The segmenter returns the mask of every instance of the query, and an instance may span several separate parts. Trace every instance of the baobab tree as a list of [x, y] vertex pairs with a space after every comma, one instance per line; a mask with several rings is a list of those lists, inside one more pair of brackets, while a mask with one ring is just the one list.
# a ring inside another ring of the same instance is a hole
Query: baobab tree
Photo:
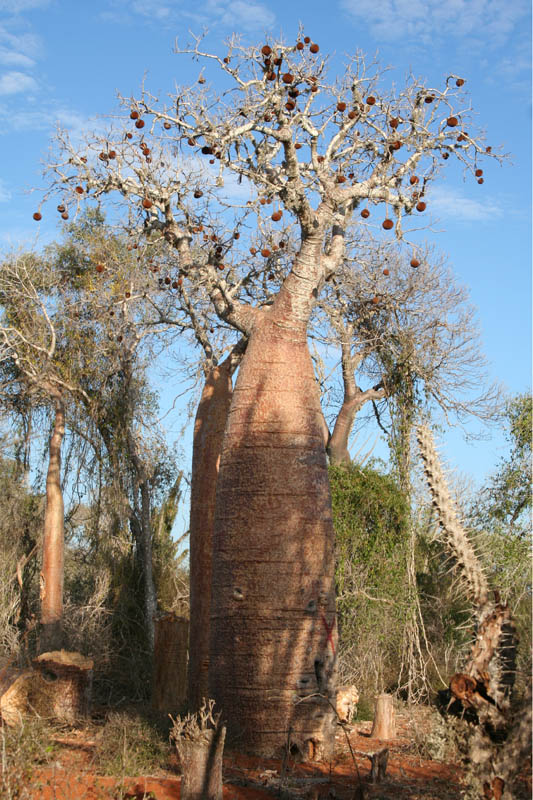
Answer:
[[[59, 194], [61, 213], [70, 213], [88, 196], [102, 203], [104, 196], [120, 198], [133, 245], [163, 240], [176, 254], [176, 283], [203, 287], [221, 323], [234, 328], [249, 339], [234, 388], [221, 453], [215, 507], [209, 667], [209, 689], [228, 722], [228, 735], [253, 751], [268, 754], [289, 746], [311, 757], [330, 752], [333, 744], [336, 644], [333, 529], [320, 399], [307, 343], [308, 321], [324, 284], [344, 263], [346, 225], [375, 213], [386, 235], [404, 238], [404, 219], [425, 213], [427, 187], [451, 155], [481, 181], [480, 159], [491, 150], [465, 128], [470, 116], [460, 76], [448, 76], [440, 87], [429, 88], [413, 77], [403, 89], [386, 88], [382, 75], [358, 54], [347, 63], [340, 77], [330, 80], [318, 45], [300, 31], [296, 43], [273, 41], [246, 48], [234, 36], [223, 56], [203, 51], [201, 38], [179, 52], [203, 63], [196, 84], [178, 88], [165, 104], [144, 90], [139, 98], [121, 99], [131, 118], [106, 136], [93, 135], [82, 148], [60, 133], [55, 156], [49, 164], [50, 188], [44, 199]], [[268, 306], [256, 306], [246, 294], [250, 277], [281, 252], [290, 254], [291, 268]], [[292, 221], [294, 250], [275, 231], [282, 219]], [[220, 80], [213, 88], [206, 79], [212, 66]], [[250, 192], [246, 203], [236, 192]]]

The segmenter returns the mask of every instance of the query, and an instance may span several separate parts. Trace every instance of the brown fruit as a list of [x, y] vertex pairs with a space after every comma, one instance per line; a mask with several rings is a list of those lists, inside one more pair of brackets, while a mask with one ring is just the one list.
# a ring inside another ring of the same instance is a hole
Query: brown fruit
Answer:
[[205, 82], [206, 82], [204, 77], [200, 77], [198, 80], [198, 83], [201, 84], [205, 84]]
[[310, 49], [309, 47], [311, 53], [315, 54], [319, 52], [319, 45], [315, 43], [314, 43], [310, 45]]
[[240, 234], [239, 232], [235, 232], [233, 236], [234, 240], [238, 240], [240, 238]]
[[285, 108], [289, 111], [291, 111], [295, 109], [296, 105], [296, 103], [292, 100], [288, 100], [285, 105]]
[[285, 84], [290, 84], [294, 81], [294, 76], [290, 73], [287, 73], [283, 74], [282, 79]]
[[402, 146], [402, 142], [398, 140], [395, 140], [395, 141], [391, 143], [390, 148], [395, 151], [399, 150], [401, 147]]
[[203, 196], [203, 192], [199, 189], [198, 189], [194, 191], [194, 198], [198, 199], [202, 197]]
[[87, 162], [87, 158], [83, 156], [80, 159], [82, 162], [86, 164]]
[[114, 150], [110, 150], [108, 153], [108, 158], [111, 159], [115, 159], [116, 157], [116, 151]]
[[250, 250], [249, 250], [252, 256], [253, 256], [257, 253], [257, 249], [254, 247], [250, 247]]
[[108, 156], [107, 153], [103, 152], [102, 151], [99, 155], [99, 159], [103, 161], [107, 161], [108, 160]]
[[389, 230], [393, 228], [394, 224], [393, 220], [387, 218], [383, 221], [382, 226], [385, 230]]
[[486, 153], [490, 153], [492, 152], [492, 148], [491, 146], [487, 146], [486, 149]]
[[318, 155], [320, 156], [317, 156], [317, 160], [319, 163], [323, 163], [325, 159], [326, 158], [322, 155]]
[[298, 42], [296, 45], [296, 49], [300, 50], [300, 51], [304, 49], [304, 45], [303, 42]]
[[148, 147], [144, 147], [142, 151], [142, 152], [144, 156], [148, 156], [150, 153], [151, 152], [149, 148]]
[[271, 71], [272, 72], [268, 72], [266, 76], [267, 80], [272, 81], [276, 80], [276, 76], [277, 77], [275, 72]]
[[187, 143], [190, 146], [194, 146], [196, 145], [196, 141], [192, 138], [188, 138]]
[[261, 251], [261, 255], [265, 258], [267, 258], [271, 255], [271, 251], [267, 248], [263, 248]]
[[130, 119], [135, 120], [139, 119], [139, 112], [135, 110], [132, 110], [130, 114]]
[[288, 95], [292, 98], [296, 98], [298, 97], [300, 93], [298, 89], [293, 87], [291, 87], [288, 92]]
[[376, 100], [375, 97], [371, 96], [368, 96], [366, 99], [366, 104], [371, 106], [375, 104]]
[[276, 222], [281, 220], [282, 216], [282, 212], [283, 211], [279, 210], [277, 211], [276, 211], [271, 215], [271, 219]]
[[148, 209], [150, 209], [152, 206], [152, 202], [150, 199], [146, 198], [144, 198], [142, 202], [142, 204], [143, 208]]
[[448, 152], [444, 152], [442, 156], [443, 159], [446, 160], [449, 158], [449, 154]]
[[123, 336], [121, 335], [120, 335], [118, 337], [117, 335], [117, 340], [120, 344], [123, 340]]
[[139, 129], [141, 129], [143, 128], [145, 124], [143, 120], [139, 119], [135, 122], [135, 127]]
[[38, 212], [35, 212], [33, 215], [33, 219], [36, 221], [40, 221], [42, 219], [42, 215]]
[[57, 206], [57, 210], [59, 213], [63, 213], [65, 210], [65, 206], [62, 204], [61, 204]]
[[343, 183], [346, 181], [346, 177], [344, 175], [340, 174], [338, 174], [336, 178], [336, 182], [339, 183]]
[[411, 185], [415, 185], [420, 182], [418, 176], [414, 175], [411, 175], [409, 181]]
[[348, 175], [349, 180], [354, 178], [354, 174], [355, 173], [351, 172]]
[[421, 201], [419, 201], [416, 206], [416, 210], [420, 212], [423, 212], [426, 208], [427, 207], [425, 202]]
[[222, 263], [219, 263], [217, 266], [219, 270], [223, 270], [225, 267], [226, 266]]
[[131, 132], [127, 132], [124, 137], [130, 140], [133, 138], [133, 134]]
[[367, 219], [370, 215], [370, 211], [366, 208], [364, 208], [361, 212], [361, 216], [362, 218]]
[[483, 170], [479, 168], [475, 170], [475, 176], [477, 177], [481, 177], [483, 174]]
[[456, 127], [458, 124], [458, 118], [454, 116], [450, 116], [447, 120], [447, 125], [450, 127]]
[[223, 61], [225, 64], [229, 64], [230, 62], [230, 58], [228, 57], [224, 57]]
[[267, 45], [264, 45], [261, 50], [261, 52], [265, 57], [269, 57], [267, 56], [271, 55], [272, 51], [271, 47]]
[[171, 278], [168, 276], [167, 275], [164, 279], [164, 281], [166, 285], [170, 285], [171, 283]]
[[104, 265], [100, 263], [96, 264], [96, 271], [99, 273], [103, 273], [104, 269]]
[[213, 153], [213, 151], [212, 147], [206, 145], [201, 148], [201, 153], [205, 155], [209, 155]]
[[310, 87], [310, 91], [314, 93], [315, 92], [319, 91], [319, 87], [315, 84], [314, 84]]
[[383, 268], [383, 275], [388, 276], [390, 273], [389, 269], [385, 268], [384, 270]]
[[295, 143], [294, 147], [297, 151], [298, 150], [302, 148], [302, 144], [300, 143]]
[[399, 118], [395, 117], [396, 118], [392, 118], [389, 122], [390, 128], [391, 126], [394, 130], [395, 129], [398, 127], [400, 121]]
[[280, 66], [282, 62], [282, 57], [276, 57], [273, 62], [275, 66]]
[[425, 97], [424, 102], [428, 104], [432, 103], [434, 100], [435, 99], [434, 96], [430, 95], [429, 95]]
[[374, 296], [372, 299], [372, 303], [375, 305], [379, 304], [380, 300], [381, 299], [377, 296]]
[[458, 78], [456, 81], [456, 86], [459, 87], [463, 86], [465, 82], [465, 80], [461, 78]]
[[126, 291], [125, 294], [125, 298], [128, 299], [131, 297], [131, 293], [128, 291]]
[[304, 42], [305, 44], [309, 44], [311, 41], [310, 37], [309, 36], [305, 36], [304, 38]]
[[210, 165], [211, 164], [214, 164], [215, 163], [215, 159], [213, 158], [209, 160]]
[[480, 185], [484, 183], [484, 178], [480, 177], [482, 178], [478, 178], [477, 182], [479, 183], [477, 184], [481, 184]]
[[352, 110], [348, 113], [348, 118], [351, 120], [356, 119], [358, 115], [356, 111]]
[[68, 211], [67, 213], [66, 211], [62, 213], [61, 216], [64, 220], [67, 220], [69, 217]]
[[341, 101], [337, 103], [337, 111], [342, 112], [344, 112], [346, 109], [346, 103]]
[[169, 122], [165, 122], [164, 121], [163, 126], [165, 130], [170, 130], [171, 128], [171, 124]]
[[419, 260], [414, 257], [413, 257], [410, 262], [410, 266], [413, 268], [417, 268], [421, 265], [420, 264]]
[[179, 283], [176, 281], [175, 280], [172, 284], [172, 288], [174, 289], [178, 289], [179, 287]]

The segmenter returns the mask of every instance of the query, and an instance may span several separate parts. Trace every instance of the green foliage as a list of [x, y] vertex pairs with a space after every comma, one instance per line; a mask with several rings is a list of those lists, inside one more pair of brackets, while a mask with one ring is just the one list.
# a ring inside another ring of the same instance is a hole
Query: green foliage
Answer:
[[392, 477], [373, 466], [360, 467], [352, 465], [330, 467], [333, 515], [336, 534], [336, 574], [340, 639], [340, 669], [342, 681], [355, 681], [361, 694], [380, 691], [394, 683], [398, 675], [398, 654], [400, 649], [405, 611], [407, 578], [406, 571], [407, 559], [409, 512], [405, 497]]

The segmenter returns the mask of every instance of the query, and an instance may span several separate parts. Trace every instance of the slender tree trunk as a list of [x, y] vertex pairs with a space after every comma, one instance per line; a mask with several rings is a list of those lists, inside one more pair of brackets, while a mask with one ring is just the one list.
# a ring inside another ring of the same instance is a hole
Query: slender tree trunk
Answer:
[[55, 420], [49, 448], [49, 462], [46, 483], [46, 502], [43, 543], [43, 560], [40, 585], [41, 617], [41, 624], [39, 648], [41, 653], [61, 649], [62, 639], [63, 592], [64, 570], [64, 506], [61, 485], [61, 448], [65, 427], [65, 414], [63, 400], [59, 397], [55, 397]]
[[213, 528], [216, 490], [223, 436], [232, 397], [231, 360], [229, 357], [222, 365], [212, 368], [207, 377], [196, 415], [194, 431], [191, 490], [190, 536], [190, 621], [188, 682], [189, 686], [189, 710], [196, 711], [200, 708], [203, 698], [208, 698], [209, 644], [212, 564]]
[[307, 315], [316, 294], [316, 283], [295, 278], [293, 270], [271, 310], [257, 317], [237, 378], [223, 444], [215, 511], [210, 650], [210, 692], [227, 722], [229, 738], [247, 750], [264, 755], [280, 753], [287, 747], [309, 759], [331, 755], [335, 731], [335, 674], [337, 641], [334, 576], [334, 537], [319, 393], [306, 340]]
[[149, 485], [138, 456], [132, 452], [131, 456], [138, 482], [138, 487], [140, 495], [140, 507], [137, 501], [134, 512], [129, 516], [136, 547], [136, 558], [141, 573], [145, 630], [149, 650], [153, 655], [155, 640], [155, 625], [154, 620], [157, 610], [157, 596], [153, 576], [152, 541], [151, 512], [151, 498]]
[[331, 464], [338, 465], [351, 463], [351, 459], [348, 447], [349, 439], [350, 435], [356, 415], [367, 399], [362, 391], [356, 398], [347, 399], [345, 398], [335, 422], [334, 428], [327, 446], [327, 451]]

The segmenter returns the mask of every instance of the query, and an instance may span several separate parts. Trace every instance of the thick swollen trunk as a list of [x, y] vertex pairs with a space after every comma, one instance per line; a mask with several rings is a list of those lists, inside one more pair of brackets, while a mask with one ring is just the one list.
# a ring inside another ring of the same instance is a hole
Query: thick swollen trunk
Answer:
[[286, 747], [311, 759], [330, 754], [335, 740], [335, 673], [337, 640], [334, 579], [334, 538], [319, 394], [306, 339], [306, 314], [289, 306], [298, 302], [293, 293], [283, 309], [278, 304], [255, 323], [236, 382], [224, 440], [217, 491], [214, 533], [209, 689], [227, 724], [229, 737], [247, 750], [265, 755], [283, 752]]
[[49, 447], [49, 462], [46, 483], [46, 504], [43, 541], [43, 559], [40, 586], [41, 616], [41, 624], [39, 648], [41, 653], [61, 649], [62, 639], [63, 590], [64, 572], [64, 508], [61, 484], [61, 447], [64, 434], [65, 416], [63, 402], [58, 398], [55, 402], [55, 420]]
[[231, 363], [229, 357], [222, 365], [214, 367], [208, 374], [196, 415], [194, 430], [191, 490], [190, 539], [190, 626], [189, 649], [189, 709], [195, 711], [199, 710], [203, 699], [208, 697], [209, 644], [213, 533], [215, 498], [222, 442], [232, 396]]

